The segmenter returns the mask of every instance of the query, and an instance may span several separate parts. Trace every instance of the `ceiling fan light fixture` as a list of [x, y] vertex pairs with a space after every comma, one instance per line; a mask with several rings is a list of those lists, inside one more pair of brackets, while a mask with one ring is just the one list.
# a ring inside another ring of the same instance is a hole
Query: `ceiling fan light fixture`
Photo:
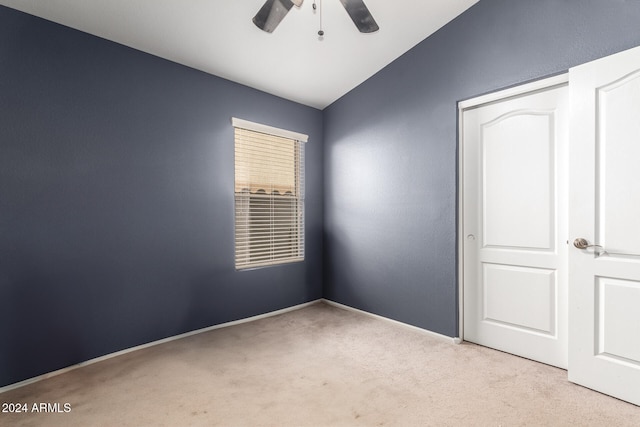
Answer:
[[[304, 0], [267, 0], [253, 19], [254, 24], [262, 30], [269, 33], [273, 32], [294, 5], [298, 8], [302, 6]], [[365, 4], [363, 0], [340, 0], [340, 1], [359, 31], [362, 33], [370, 33], [380, 30], [378, 25]], [[315, 1], [313, 5], [316, 10]], [[321, 27], [320, 31], [324, 33]]]

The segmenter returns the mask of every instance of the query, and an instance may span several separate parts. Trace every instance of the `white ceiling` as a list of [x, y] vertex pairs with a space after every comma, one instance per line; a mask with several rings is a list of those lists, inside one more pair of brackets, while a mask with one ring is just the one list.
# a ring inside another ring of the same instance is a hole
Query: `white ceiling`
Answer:
[[315, 0], [319, 6], [322, 1], [324, 38], [320, 41], [318, 35], [319, 17], [313, 13], [312, 0], [305, 0], [301, 8], [294, 7], [272, 34], [260, 31], [251, 20], [266, 0], [0, 0], [0, 4], [16, 9], [162, 57], [296, 102], [322, 109], [361, 83], [480, 0], [364, 0], [380, 27], [377, 33], [363, 34], [358, 32], [339, 0]]

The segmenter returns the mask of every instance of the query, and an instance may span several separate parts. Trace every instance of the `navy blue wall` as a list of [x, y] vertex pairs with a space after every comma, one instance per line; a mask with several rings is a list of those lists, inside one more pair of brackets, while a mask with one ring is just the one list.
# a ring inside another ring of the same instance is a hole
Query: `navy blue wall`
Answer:
[[456, 244], [457, 212], [457, 101], [519, 83], [559, 73], [575, 65], [640, 44], [640, 1], [614, 0], [481, 0], [474, 7], [348, 94], [324, 110], [325, 160], [325, 298], [448, 335], [458, 336]]
[[[322, 113], [131, 49], [0, 6], [0, 387], [112, 352], [184, 332], [279, 309], [322, 297], [322, 186], [323, 182]], [[234, 270], [233, 205], [234, 157], [232, 116], [309, 134], [306, 155], [306, 262], [245, 272]]]

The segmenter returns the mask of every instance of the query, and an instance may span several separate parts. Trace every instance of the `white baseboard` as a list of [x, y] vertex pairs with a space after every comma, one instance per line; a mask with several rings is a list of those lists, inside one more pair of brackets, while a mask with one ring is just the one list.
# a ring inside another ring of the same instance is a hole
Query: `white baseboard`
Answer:
[[459, 344], [463, 341], [457, 337], [451, 337], [444, 335], [418, 327], [382, 316], [378, 315], [352, 307], [345, 305], [326, 299], [322, 299], [321, 301], [329, 305], [337, 307], [342, 309], [359, 313], [404, 327], [427, 335], [445, 341], [455, 344]]
[[314, 301], [293, 306], [267, 313], [247, 318], [215, 325], [166, 338], [112, 353], [86, 361], [64, 368], [12, 384], [0, 388], [0, 394], [15, 389], [62, 374], [86, 366], [128, 353], [198, 334], [235, 325], [246, 323], [270, 317], [304, 308], [324, 301], [319, 299]]

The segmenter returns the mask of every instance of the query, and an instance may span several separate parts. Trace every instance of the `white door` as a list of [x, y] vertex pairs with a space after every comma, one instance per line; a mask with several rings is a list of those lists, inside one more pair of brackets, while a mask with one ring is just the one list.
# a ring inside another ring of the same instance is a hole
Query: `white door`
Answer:
[[469, 341], [560, 367], [567, 367], [567, 171], [568, 90], [564, 76], [492, 95], [491, 99], [482, 98], [461, 103], [462, 115], [461, 167], [463, 172], [462, 198], [463, 338]]
[[[574, 68], [570, 72], [570, 87], [572, 107], [570, 133], [570, 225], [571, 247], [569, 252], [570, 270], [569, 296], [570, 300], [569, 380], [640, 406], [640, 47]], [[575, 238], [584, 238], [587, 244], [602, 246], [579, 249], [572, 245]]]

